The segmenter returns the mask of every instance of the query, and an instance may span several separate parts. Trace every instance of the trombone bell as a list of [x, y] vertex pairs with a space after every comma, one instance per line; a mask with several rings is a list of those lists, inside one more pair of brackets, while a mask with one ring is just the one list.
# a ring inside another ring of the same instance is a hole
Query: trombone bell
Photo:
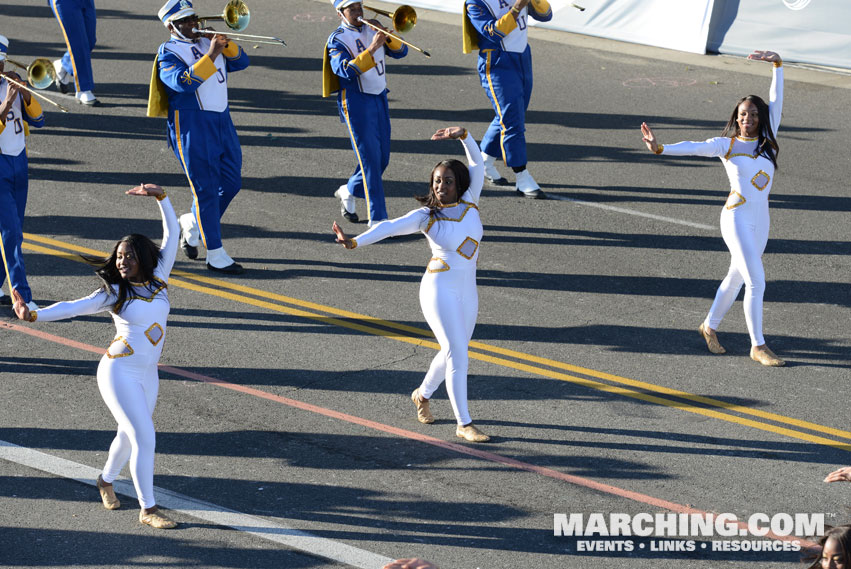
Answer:
[[392, 18], [394, 29], [401, 33], [405, 33], [413, 29], [417, 22], [417, 15], [413, 7], [403, 5], [395, 10]]
[[246, 4], [241, 0], [230, 0], [226, 6], [223, 15], [223, 20], [227, 27], [237, 32], [245, 30], [249, 24], [250, 18], [250, 12]]
[[363, 8], [384, 16], [391, 18], [392, 23], [394, 30], [400, 33], [406, 33], [413, 29], [417, 22], [417, 14], [413, 7], [406, 5], [401, 5], [392, 13], [388, 11], [374, 8], [364, 4]]
[[228, 28], [236, 32], [240, 32], [244, 30], [248, 27], [250, 19], [250, 12], [246, 4], [243, 0], [230, 0], [226, 5], [221, 15], [198, 17], [199, 21], [205, 22], [208, 20], [222, 20]]
[[55, 82], [56, 74], [52, 63], [47, 58], [38, 58], [27, 66], [11, 59], [7, 59], [8, 63], [27, 72], [27, 81], [33, 88], [41, 90], [49, 87]]
[[52, 62], [45, 58], [40, 58], [33, 61], [27, 68], [27, 77], [28, 81], [33, 88], [38, 89], [45, 89], [49, 87], [55, 82], [56, 74]]

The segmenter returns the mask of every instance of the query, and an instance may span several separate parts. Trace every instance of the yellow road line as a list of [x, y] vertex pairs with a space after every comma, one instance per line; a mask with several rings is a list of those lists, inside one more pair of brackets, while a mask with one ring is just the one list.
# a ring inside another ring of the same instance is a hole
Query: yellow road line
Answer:
[[[278, 312], [305, 318], [437, 350], [440, 346], [434, 341], [402, 335], [369, 325], [373, 324], [433, 338], [429, 331], [291, 297], [180, 270], [173, 270], [172, 274], [183, 278], [170, 278], [170, 285]], [[471, 358], [524, 372], [569, 382], [605, 392], [629, 397], [702, 415], [851, 452], [851, 445], [797, 431], [695, 406], [622, 387], [615, 386], [477, 352], [471, 350], [469, 354]], [[788, 417], [620, 376], [477, 342], [471, 342], [470, 347], [610, 381], [723, 409], [766, 419], [851, 440], [851, 432]], [[40, 236], [24, 233], [27, 241], [35, 241], [82, 253], [105, 256], [102, 252]], [[282, 305], [194, 284], [190, 280], [276, 301], [356, 320], [355, 322]], [[76, 261], [81, 260], [74, 255], [25, 242], [23, 248]]]

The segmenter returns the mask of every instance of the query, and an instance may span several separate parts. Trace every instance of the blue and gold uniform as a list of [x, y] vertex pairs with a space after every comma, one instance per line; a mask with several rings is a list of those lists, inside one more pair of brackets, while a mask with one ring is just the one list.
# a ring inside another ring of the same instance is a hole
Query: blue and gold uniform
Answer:
[[527, 41], [528, 17], [541, 21], [549, 21], [552, 17], [552, 11], [547, 0], [533, 0], [515, 15], [511, 4], [506, 0], [465, 0], [464, 13], [465, 53], [469, 53], [473, 48], [478, 47], [478, 69], [481, 83], [495, 111], [495, 116], [481, 142], [482, 151], [489, 156], [501, 156], [507, 166], [514, 168], [525, 166], [527, 162], [525, 134], [525, 113], [530, 101], [533, 85], [533, 77], [531, 51]]
[[[27, 281], [21, 245], [23, 238], [22, 230], [28, 191], [28, 162], [26, 148], [27, 125], [38, 128], [43, 127], [44, 119], [41, 107], [35, 98], [31, 96], [29, 105], [25, 103], [23, 95], [19, 94], [12, 102], [4, 116], [0, 117], [0, 237], [0, 257], [2, 261], [0, 286], [8, 275], [10, 288], [19, 292], [25, 303], [32, 302], [32, 293]], [[0, 104], [6, 100], [10, 82], [0, 77]], [[0, 64], [6, 59], [8, 40], [0, 35]]]
[[[250, 60], [243, 49], [231, 40], [214, 62], [207, 54], [211, 41], [203, 37], [193, 41], [172, 34], [172, 38], [159, 47], [152, 79], [148, 116], [166, 116], [168, 141], [187, 176], [193, 196], [192, 214], [180, 217], [184, 238], [193, 248], [201, 241], [207, 250], [207, 264], [220, 269], [234, 262], [223, 251], [220, 224], [220, 219], [241, 187], [242, 152], [235, 128], [230, 117], [227, 90], [229, 73], [247, 68]], [[167, 17], [194, 15], [190, 2], [174, 2], [173, 13], [161, 15], [165, 23]], [[210, 256], [220, 252], [226, 262], [220, 263]]]
[[[340, 120], [346, 124], [357, 160], [356, 169], [347, 182], [348, 194], [365, 199], [368, 207], [370, 226], [388, 218], [381, 175], [389, 164], [391, 130], [387, 97], [385, 56], [397, 59], [407, 56], [408, 48], [398, 40], [390, 39], [372, 55], [367, 49], [377, 32], [365, 25], [354, 26], [343, 20], [341, 24], [328, 38], [324, 55], [323, 96], [327, 96], [336, 91]], [[334, 5], [339, 10], [353, 3], [338, 0]]]

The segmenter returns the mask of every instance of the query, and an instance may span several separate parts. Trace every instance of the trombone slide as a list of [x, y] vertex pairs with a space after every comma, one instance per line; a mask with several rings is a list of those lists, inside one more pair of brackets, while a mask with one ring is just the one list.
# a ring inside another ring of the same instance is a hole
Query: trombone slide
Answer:
[[362, 18], [358, 18], [359, 22], [370, 27], [375, 30], [386, 35], [387, 36], [399, 41], [404, 44], [422, 53], [427, 57], [431, 57], [430, 53], [424, 50], [394, 34], [387, 31], [386, 30], [367, 21]]
[[38, 97], [55, 106], [59, 108], [63, 113], [68, 113], [68, 110], [58, 103], [32, 89], [24, 84], [13, 79], [9, 77], [4, 74], [0, 74], [8, 81], [17, 85], [21, 88], [28, 91], [33, 95]]
[[265, 36], [246, 34], [227, 32], [220, 32], [213, 30], [201, 30], [194, 28], [191, 30], [196, 33], [222, 35], [239, 40], [246, 37], [245, 41], [251, 43], [257, 43], [287, 46], [283, 39], [271, 36]]

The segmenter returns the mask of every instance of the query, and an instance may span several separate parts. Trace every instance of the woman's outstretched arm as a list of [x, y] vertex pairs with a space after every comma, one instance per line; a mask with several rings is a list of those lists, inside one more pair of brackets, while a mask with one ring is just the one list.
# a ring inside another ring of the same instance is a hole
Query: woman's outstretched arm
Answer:
[[660, 144], [652, 130], [644, 121], [641, 125], [642, 138], [648, 149], [656, 154], [662, 154], [680, 156], [690, 156], [717, 157], [724, 156], [728, 149], [730, 140], [729, 138], [719, 137], [700, 142], [685, 141], [667, 145]]
[[426, 225], [429, 218], [427, 209], [421, 208], [410, 212], [402, 217], [380, 222], [356, 237], [348, 238], [335, 221], [331, 227], [336, 236], [336, 242], [341, 244], [350, 249], [375, 243], [388, 237], [412, 234], [422, 230]]
[[12, 296], [14, 301], [13, 309], [18, 319], [31, 322], [38, 320], [45, 321], [54, 321], [66, 319], [78, 316], [88, 315], [110, 310], [112, 306], [110, 297], [104, 290], [100, 289], [89, 296], [72, 301], [59, 302], [41, 309], [30, 311], [17, 291], [13, 289]]

